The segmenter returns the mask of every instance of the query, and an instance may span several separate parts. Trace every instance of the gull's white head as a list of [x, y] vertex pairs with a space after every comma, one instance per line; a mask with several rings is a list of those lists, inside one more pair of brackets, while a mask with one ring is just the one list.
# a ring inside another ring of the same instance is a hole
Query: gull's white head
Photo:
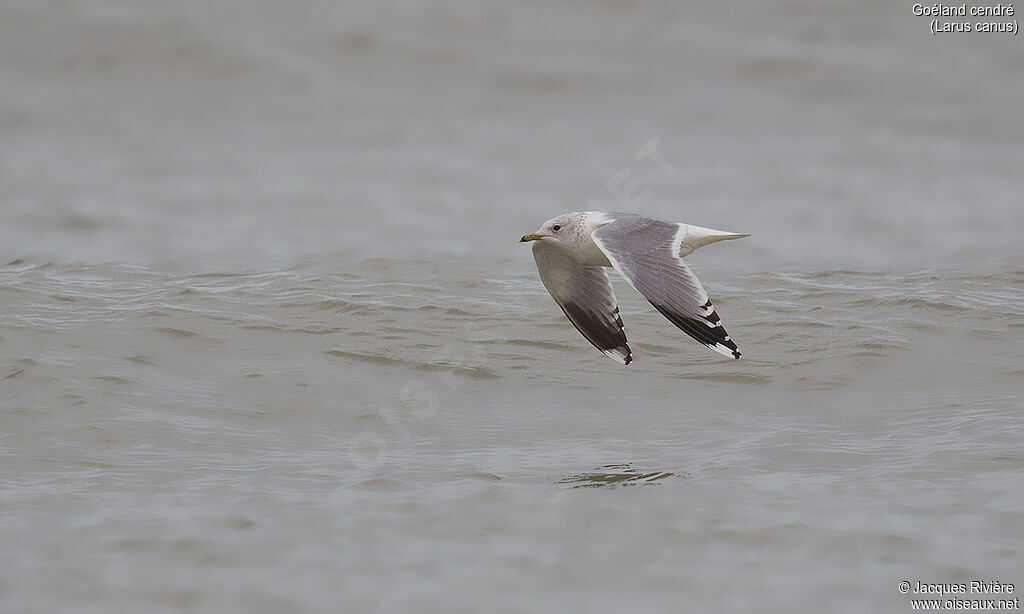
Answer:
[[535, 232], [524, 235], [519, 242], [526, 242], [542, 240], [560, 243], [570, 240], [576, 242], [580, 241], [587, 231], [587, 214], [583, 212], [575, 212], [558, 216], [547, 221]]

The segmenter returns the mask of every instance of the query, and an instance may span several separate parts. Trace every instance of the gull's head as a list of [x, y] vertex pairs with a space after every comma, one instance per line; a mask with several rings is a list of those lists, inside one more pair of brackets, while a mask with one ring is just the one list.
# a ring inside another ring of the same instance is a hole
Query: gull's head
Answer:
[[582, 225], [582, 220], [578, 214], [566, 214], [551, 219], [545, 222], [536, 232], [523, 235], [519, 242], [528, 242], [541, 240], [558, 242], [567, 237], [577, 235]]

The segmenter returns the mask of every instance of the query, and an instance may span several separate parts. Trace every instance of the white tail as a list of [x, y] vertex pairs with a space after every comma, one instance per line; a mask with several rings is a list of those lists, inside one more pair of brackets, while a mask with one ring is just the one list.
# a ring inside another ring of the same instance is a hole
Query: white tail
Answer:
[[691, 253], [695, 250], [703, 246], [720, 241], [749, 237], [750, 233], [733, 233], [715, 230], [707, 228], [679, 223], [681, 238], [679, 252], [679, 256], [683, 257]]

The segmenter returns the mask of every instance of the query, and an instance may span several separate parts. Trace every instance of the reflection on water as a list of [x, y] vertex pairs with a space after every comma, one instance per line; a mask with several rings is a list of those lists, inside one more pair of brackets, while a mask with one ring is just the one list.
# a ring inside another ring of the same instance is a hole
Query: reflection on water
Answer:
[[572, 488], [588, 488], [645, 485], [657, 485], [666, 478], [674, 476], [685, 478], [690, 476], [686, 474], [677, 474], [665, 471], [644, 472], [634, 468], [631, 463], [623, 463], [619, 464], [611, 464], [597, 467], [594, 472], [580, 473], [558, 480], [558, 484], [570, 484]]
[[[906, 4], [889, 2], [511, 2], [468, 0], [77, 2], [0, 3], [0, 291], [0, 597], [4, 611], [429, 612], [518, 611], [803, 611], [816, 602], [835, 612], [908, 611], [895, 588], [901, 579], [1024, 578], [1024, 411], [1024, 255], [1020, 239], [1024, 123], [1010, 101], [1024, 99], [1019, 37], [932, 35]], [[742, 243], [698, 250], [689, 261], [745, 356], [738, 361], [718, 357], [676, 330], [618, 275], [611, 275], [636, 361], [626, 368], [603, 356], [574, 331], [544, 288], [520, 236], [558, 213], [584, 208], [621, 211], [754, 234]], [[661, 489], [575, 490], [660, 483]]]

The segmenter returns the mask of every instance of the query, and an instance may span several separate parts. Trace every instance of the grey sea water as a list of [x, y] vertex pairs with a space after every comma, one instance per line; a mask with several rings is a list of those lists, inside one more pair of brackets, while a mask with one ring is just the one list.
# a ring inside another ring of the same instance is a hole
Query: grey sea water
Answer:
[[[910, 611], [899, 582], [1024, 581], [1024, 267], [1022, 194], [1024, 58], [1017, 36], [974, 33], [934, 35], [908, 4], [883, 2], [696, 5], [671, 3], [303, 2], [0, 2], [0, 609], [13, 612], [542, 611]], [[723, 359], [678, 332], [622, 281], [614, 281], [636, 361], [626, 368], [600, 355], [570, 325], [543, 289], [521, 235], [558, 213], [582, 209], [625, 210], [754, 236], [703, 248], [689, 257], [744, 357]]]

